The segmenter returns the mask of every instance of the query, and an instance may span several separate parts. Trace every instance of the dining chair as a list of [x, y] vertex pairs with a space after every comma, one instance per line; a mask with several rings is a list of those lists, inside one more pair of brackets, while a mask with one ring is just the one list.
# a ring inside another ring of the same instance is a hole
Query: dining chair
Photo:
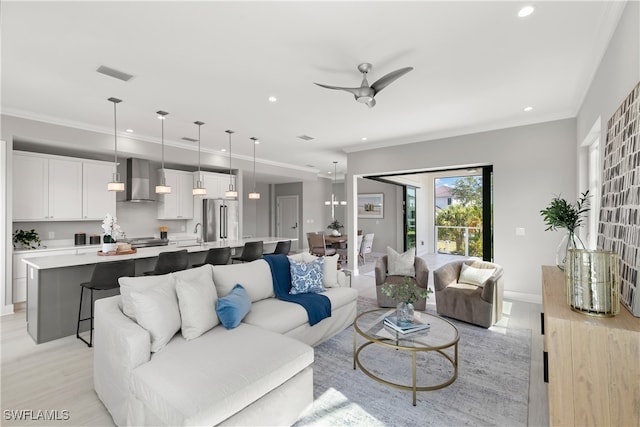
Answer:
[[327, 247], [324, 234], [316, 233], [310, 232], [312, 233], [307, 233], [307, 237], [309, 245], [309, 252], [314, 255], [319, 256], [332, 255], [336, 254], [336, 248]]
[[376, 234], [372, 233], [367, 233], [369, 234], [365, 234], [360, 247], [359, 253], [362, 258], [364, 264], [365, 262], [366, 264], [366, 254], [368, 254], [372, 252], [372, 248], [374, 236]]

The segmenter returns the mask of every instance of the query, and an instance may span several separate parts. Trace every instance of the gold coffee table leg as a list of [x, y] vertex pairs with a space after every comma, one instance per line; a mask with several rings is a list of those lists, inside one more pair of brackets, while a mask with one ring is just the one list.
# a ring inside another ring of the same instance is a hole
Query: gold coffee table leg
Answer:
[[416, 406], [417, 381], [417, 379], [416, 356], [417, 352], [413, 350], [412, 355], [412, 365], [413, 363], [412, 369], [413, 381], [412, 385], [413, 393], [413, 406]]

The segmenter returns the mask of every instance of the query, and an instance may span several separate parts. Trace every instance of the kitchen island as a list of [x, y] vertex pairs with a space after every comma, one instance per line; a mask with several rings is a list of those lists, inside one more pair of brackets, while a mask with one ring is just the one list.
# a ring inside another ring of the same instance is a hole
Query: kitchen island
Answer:
[[[230, 246], [232, 251], [240, 251], [246, 242], [263, 240], [266, 253], [280, 241], [296, 239], [269, 236], [235, 240], [224, 240], [188, 246], [173, 244], [158, 247], [138, 248], [134, 254], [103, 256], [95, 252], [48, 256], [22, 259], [27, 266], [27, 331], [37, 344], [75, 334], [76, 330], [80, 297], [80, 283], [90, 281], [95, 264], [131, 259], [135, 259], [135, 276], [141, 276], [146, 271], [153, 270], [159, 253], [186, 249], [189, 253], [189, 265], [203, 262], [207, 252], [210, 248]], [[108, 291], [101, 291], [97, 296], [98, 298], [118, 294], [119, 289]], [[89, 316], [90, 304], [84, 304], [83, 318]], [[81, 331], [88, 330], [89, 325], [81, 325]]]

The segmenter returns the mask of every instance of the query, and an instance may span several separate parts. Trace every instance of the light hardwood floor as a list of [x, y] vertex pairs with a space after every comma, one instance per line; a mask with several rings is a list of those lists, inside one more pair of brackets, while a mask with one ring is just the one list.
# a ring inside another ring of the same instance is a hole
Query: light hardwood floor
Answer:
[[[93, 350], [72, 336], [39, 345], [35, 344], [26, 331], [25, 310], [21, 309], [14, 314], [1, 317], [1, 404], [2, 414], [0, 425], [77, 426], [113, 426], [113, 421], [93, 390]], [[505, 300], [504, 318], [498, 326], [507, 324], [511, 327], [532, 329], [532, 347], [529, 400], [529, 426], [548, 426], [547, 390], [542, 378], [542, 337], [539, 330], [541, 305]], [[368, 262], [361, 270], [361, 275], [352, 277], [352, 285], [362, 295], [375, 298], [375, 288], [372, 274], [373, 262]], [[69, 420], [45, 421], [36, 419], [19, 421], [7, 418], [12, 410], [32, 410], [34, 419], [39, 411], [56, 411], [59, 418], [65, 417], [63, 411], [68, 411]], [[447, 260], [441, 257], [437, 259], [426, 259], [431, 271]]]

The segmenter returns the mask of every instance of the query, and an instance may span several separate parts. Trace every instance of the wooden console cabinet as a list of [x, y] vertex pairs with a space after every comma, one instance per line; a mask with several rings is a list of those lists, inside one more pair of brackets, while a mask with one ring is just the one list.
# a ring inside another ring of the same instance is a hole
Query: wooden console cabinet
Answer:
[[640, 319], [635, 317], [622, 305], [618, 316], [606, 318], [589, 316], [572, 311], [566, 301], [564, 273], [554, 266], [542, 266], [544, 325], [544, 344], [548, 357], [548, 389], [550, 426], [640, 426]]

